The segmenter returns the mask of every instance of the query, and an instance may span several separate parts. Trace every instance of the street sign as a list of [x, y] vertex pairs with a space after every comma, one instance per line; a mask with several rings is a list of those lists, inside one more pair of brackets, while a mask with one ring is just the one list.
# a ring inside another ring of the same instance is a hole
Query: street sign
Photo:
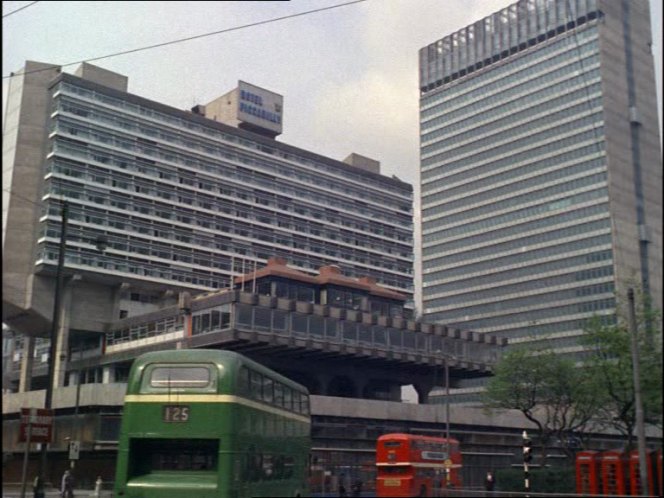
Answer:
[[70, 441], [69, 446], [69, 460], [78, 460], [79, 458], [80, 446], [80, 442], [78, 441]]
[[30, 424], [30, 442], [49, 443], [52, 441], [53, 410], [40, 409], [34, 408], [21, 408], [21, 419], [19, 435], [19, 442], [26, 442], [28, 439], [28, 427]]

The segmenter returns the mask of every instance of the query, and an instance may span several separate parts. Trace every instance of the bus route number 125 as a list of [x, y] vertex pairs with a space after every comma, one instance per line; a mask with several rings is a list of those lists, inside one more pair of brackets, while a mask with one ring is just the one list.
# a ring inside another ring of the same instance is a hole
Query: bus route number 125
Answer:
[[164, 405], [163, 408], [163, 422], [187, 422], [189, 418], [189, 413], [190, 407], [181, 405]]

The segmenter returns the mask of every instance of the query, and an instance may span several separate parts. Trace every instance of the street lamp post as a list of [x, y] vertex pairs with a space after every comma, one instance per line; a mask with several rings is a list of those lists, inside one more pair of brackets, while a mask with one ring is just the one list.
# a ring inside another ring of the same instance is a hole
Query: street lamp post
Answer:
[[[446, 442], [445, 445], [447, 457], [448, 460], [450, 457], [450, 405], [449, 370], [449, 355], [437, 349], [436, 353], [440, 355], [444, 360], [445, 376], [445, 438]], [[448, 467], [446, 470], [446, 483], [448, 487], [450, 483], [450, 471]], [[437, 374], [437, 367], [433, 372]], [[433, 384], [436, 384], [435, 380]]]
[[[58, 333], [60, 319], [61, 297], [63, 285], [63, 270], [65, 257], [69, 202], [64, 200], [62, 204], [61, 215], [62, 220], [61, 227], [59, 250], [54, 299], [54, 304], [50, 334], [50, 343], [47, 381], [44, 406], [45, 410], [50, 410], [52, 406], [53, 388], [55, 369], [55, 362], [59, 360], [56, 356]], [[47, 451], [48, 443], [42, 443], [41, 448], [41, 456], [38, 471], [38, 475], [41, 479], [42, 484], [46, 482], [45, 475], [47, 464]]]
[[450, 437], [450, 404], [449, 397], [450, 393], [449, 384], [449, 357], [445, 355], [445, 373], [446, 395], [445, 407], [446, 411], [446, 429], [447, 449], [448, 457], [449, 459], [450, 443], [449, 441]]
[[[49, 411], [52, 407], [53, 395], [53, 388], [55, 377], [55, 362], [64, 360], [66, 358], [56, 358], [59, 333], [59, 325], [61, 314], [61, 299], [64, 282], [64, 268], [69, 208], [69, 202], [63, 199], [61, 210], [61, 226], [58, 261], [56, 272], [56, 277], [53, 312], [50, 334], [49, 361], [47, 367], [47, 382], [45, 395], [44, 408]], [[38, 475], [44, 486], [46, 482], [45, 475], [47, 465], [47, 453], [48, 443], [42, 443], [41, 448], [41, 452], [38, 469]], [[105, 249], [107, 244], [107, 240], [105, 236], [99, 236], [96, 240], [97, 249], [102, 253]]]

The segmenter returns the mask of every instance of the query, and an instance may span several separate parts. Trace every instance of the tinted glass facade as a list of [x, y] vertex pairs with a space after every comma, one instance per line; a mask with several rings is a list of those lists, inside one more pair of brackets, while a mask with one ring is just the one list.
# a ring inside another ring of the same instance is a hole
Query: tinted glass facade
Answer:
[[[594, 314], [607, 315], [615, 310], [616, 268], [624, 265], [615, 253], [640, 244], [637, 237], [616, 236], [614, 217], [624, 206], [636, 213], [634, 196], [622, 207], [610, 180], [612, 168], [627, 168], [606, 151], [613, 138], [607, 127], [607, 114], [616, 109], [605, 66], [607, 32], [602, 32], [605, 14], [596, 1], [524, 0], [420, 50], [420, 91], [423, 312], [427, 320], [508, 337], [511, 344], [544, 336], [555, 347], [571, 353], [580, 351], [575, 342], [586, 320]], [[626, 108], [622, 118], [629, 124]]]

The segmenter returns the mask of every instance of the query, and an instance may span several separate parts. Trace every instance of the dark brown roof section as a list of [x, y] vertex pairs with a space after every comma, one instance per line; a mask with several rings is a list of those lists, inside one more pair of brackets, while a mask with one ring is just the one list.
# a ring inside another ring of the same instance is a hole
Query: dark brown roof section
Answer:
[[246, 284], [264, 277], [271, 276], [281, 277], [306, 283], [317, 285], [335, 285], [357, 289], [365, 291], [372, 295], [389, 299], [405, 302], [408, 298], [402, 294], [383, 287], [377, 284], [375, 279], [371, 277], [363, 277], [356, 279], [349, 277], [343, 275], [339, 267], [335, 265], [320, 266], [319, 275], [315, 277], [298, 270], [288, 267], [286, 259], [279, 257], [270, 257], [266, 266], [254, 272], [251, 272], [244, 275], [235, 277], [234, 282], [237, 285]]

